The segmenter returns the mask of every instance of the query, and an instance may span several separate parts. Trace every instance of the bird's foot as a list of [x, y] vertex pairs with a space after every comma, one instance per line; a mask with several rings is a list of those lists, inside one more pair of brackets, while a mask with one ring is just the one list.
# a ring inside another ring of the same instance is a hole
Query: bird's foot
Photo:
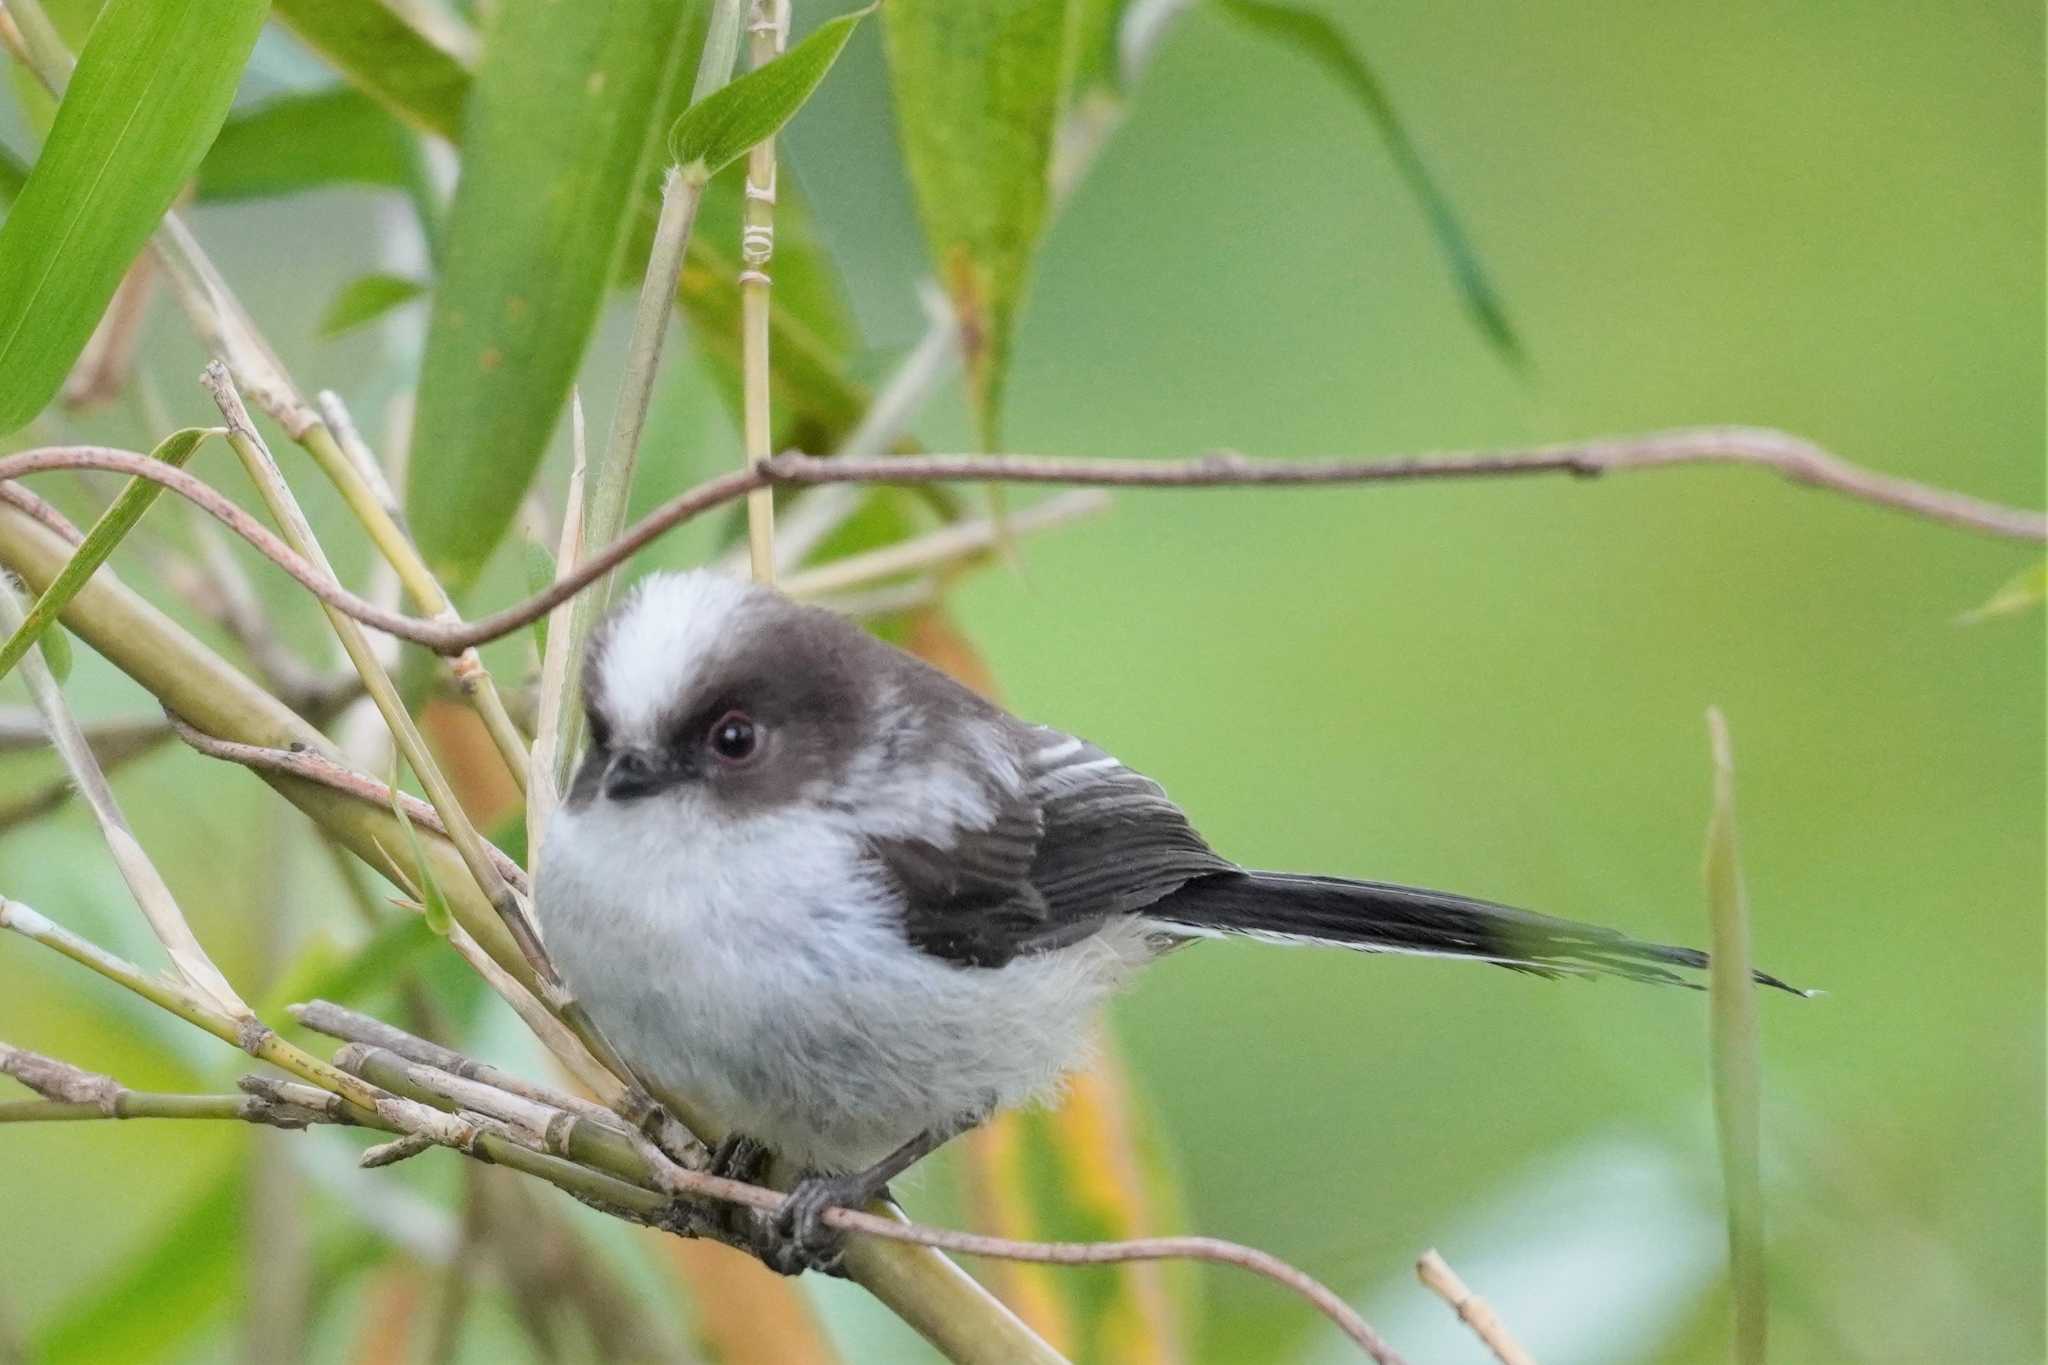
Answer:
[[[701, 1195], [690, 1200], [685, 1234], [713, 1240], [745, 1250], [753, 1250], [757, 1239], [754, 1225], [755, 1211], [744, 1205]], [[746, 1184], [761, 1185], [774, 1154], [765, 1145], [744, 1134], [732, 1133], [723, 1138], [711, 1151], [703, 1170], [706, 1174]]]
[[832, 1208], [860, 1209], [887, 1190], [886, 1180], [877, 1179], [873, 1171], [838, 1175], [809, 1174], [800, 1179], [777, 1210], [752, 1212], [755, 1252], [768, 1267], [787, 1276], [810, 1270], [841, 1276], [846, 1234], [824, 1222], [825, 1213]]
[[773, 1153], [767, 1146], [744, 1134], [730, 1133], [713, 1148], [707, 1168], [708, 1174], [747, 1184], [759, 1184], [766, 1171]]

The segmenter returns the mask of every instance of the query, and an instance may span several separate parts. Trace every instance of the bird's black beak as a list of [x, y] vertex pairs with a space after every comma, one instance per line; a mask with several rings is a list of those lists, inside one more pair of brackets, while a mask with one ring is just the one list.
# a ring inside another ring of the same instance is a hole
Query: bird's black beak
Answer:
[[605, 768], [602, 779], [602, 791], [606, 798], [624, 800], [650, 795], [673, 783], [675, 776], [659, 758], [636, 750], [626, 749], [612, 755]]

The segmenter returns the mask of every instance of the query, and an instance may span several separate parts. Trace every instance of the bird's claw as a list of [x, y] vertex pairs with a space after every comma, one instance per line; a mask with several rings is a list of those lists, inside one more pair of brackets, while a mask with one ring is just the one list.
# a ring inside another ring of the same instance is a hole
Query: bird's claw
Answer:
[[770, 1149], [753, 1138], [740, 1133], [729, 1133], [713, 1148], [707, 1168], [708, 1174], [742, 1183], [758, 1184], [765, 1173], [772, 1155]]
[[841, 1275], [846, 1235], [823, 1220], [831, 1208], [860, 1209], [882, 1191], [861, 1174], [828, 1176], [812, 1174], [800, 1179], [778, 1209], [754, 1213], [755, 1249], [762, 1262], [783, 1275], [797, 1275], [809, 1269], [832, 1275]]

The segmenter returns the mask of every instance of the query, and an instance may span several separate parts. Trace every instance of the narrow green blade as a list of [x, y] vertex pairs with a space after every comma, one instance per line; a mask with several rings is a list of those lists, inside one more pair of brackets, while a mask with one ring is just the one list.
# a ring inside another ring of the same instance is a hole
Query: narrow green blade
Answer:
[[470, 85], [469, 73], [457, 57], [436, 44], [405, 17], [380, 0], [275, 0], [276, 15], [283, 24], [356, 86], [396, 114], [424, 130], [455, 140], [460, 138], [464, 105]]
[[321, 317], [318, 327], [319, 334], [325, 338], [332, 338], [373, 322], [387, 313], [428, 293], [432, 286], [421, 281], [384, 273], [371, 273], [351, 280], [338, 291]]
[[359, 90], [338, 88], [277, 97], [228, 119], [200, 165], [195, 189], [202, 199], [216, 201], [288, 194], [335, 184], [361, 184], [403, 188], [412, 183], [413, 157], [410, 134], [388, 111]]
[[1519, 363], [1523, 350], [1502, 301], [1448, 197], [1429, 168], [1377, 74], [1327, 17], [1262, 0], [1217, 0], [1223, 10], [1251, 28], [1289, 46], [1313, 60], [1338, 81], [1380, 131], [1400, 175], [1420, 205], [1449, 268], [1461, 300], [1487, 340], [1504, 359]]
[[1055, 124], [1064, 98], [1068, 20], [1065, 0], [889, 0], [883, 11], [883, 30], [902, 147], [937, 277], [950, 296], [959, 319], [962, 355], [984, 449], [997, 449], [1002, 392], [1017, 312], [1049, 210], [1048, 182]]
[[[29, 609], [18, 629], [0, 647], [0, 678], [4, 678], [46, 631], [50, 631], [66, 606], [163, 491], [160, 484], [138, 477], [131, 479], [82, 540], [74, 555]], [[168, 435], [151, 454], [172, 467], [182, 467], [210, 433], [210, 429], [186, 428]], [[57, 659], [50, 660], [53, 671], [60, 671]], [[61, 634], [52, 631], [51, 642], [61, 639]]]
[[1761, 1174], [1761, 1090], [1758, 1010], [1752, 978], [1749, 921], [1736, 836], [1733, 757], [1726, 721], [1717, 707], [1707, 714], [1714, 770], [1714, 804], [1707, 832], [1704, 873], [1711, 923], [1711, 948], [1709, 978], [1714, 1097], [1724, 1179], [1735, 1337], [1731, 1358], [1738, 1365], [1761, 1365], [1765, 1358], [1767, 1313]]
[[671, 157], [685, 172], [704, 182], [756, 145], [776, 135], [816, 89], [871, 6], [827, 22], [790, 50], [691, 105], [676, 122], [669, 139]]
[[196, 167], [222, 123], [268, 7], [266, 0], [110, 0], [90, 32], [43, 151], [0, 228], [0, 434], [21, 428], [51, 399], [99, 320], [122, 277]]
[[406, 510], [422, 550], [438, 574], [457, 591], [471, 583], [507, 528], [550, 439], [597, 317], [633, 212], [651, 184], [650, 163], [661, 138], [660, 117], [688, 44], [690, 0], [509, 0], [489, 34], [465, 133], [463, 167], [447, 231], [446, 269], [435, 293], [420, 387]]

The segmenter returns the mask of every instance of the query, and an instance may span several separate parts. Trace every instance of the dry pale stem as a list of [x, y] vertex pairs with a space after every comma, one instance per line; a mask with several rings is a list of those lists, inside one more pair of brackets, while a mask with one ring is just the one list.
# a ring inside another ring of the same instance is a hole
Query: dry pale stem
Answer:
[[[777, 167], [775, 140], [772, 135], [751, 149], [748, 156], [738, 283], [742, 302], [743, 437], [747, 467], [755, 467], [772, 454], [770, 359], [771, 264], [773, 255]], [[773, 488], [764, 485], [749, 491], [747, 499], [750, 560], [754, 580], [768, 584], [776, 579]], [[788, 0], [753, 0], [748, 26], [750, 60], [757, 71], [782, 52], [789, 24]]]
[[1449, 1305], [1502, 1365], [1536, 1365], [1534, 1358], [1516, 1341], [1488, 1304], [1472, 1292], [1435, 1249], [1424, 1252], [1416, 1265], [1420, 1281]]

